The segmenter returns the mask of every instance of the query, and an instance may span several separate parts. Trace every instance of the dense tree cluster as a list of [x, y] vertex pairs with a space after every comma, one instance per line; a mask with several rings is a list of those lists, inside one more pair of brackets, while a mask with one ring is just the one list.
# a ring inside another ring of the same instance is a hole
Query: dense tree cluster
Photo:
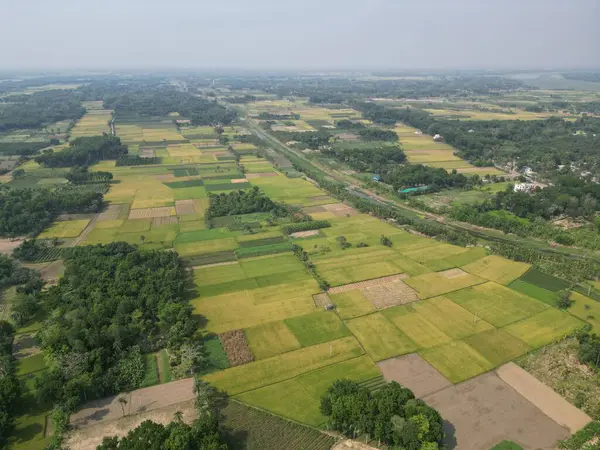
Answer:
[[363, 141], [385, 141], [394, 142], [398, 141], [398, 137], [397, 133], [391, 130], [387, 130], [378, 128], [365, 128], [358, 130], [358, 134]]
[[256, 186], [249, 190], [240, 190], [228, 193], [214, 194], [209, 194], [209, 207], [206, 212], [206, 217], [209, 219], [214, 217], [218, 217], [259, 212], [271, 212], [277, 215], [283, 215], [287, 214], [287, 210], [284, 206], [274, 202], [267, 196]]
[[[280, 141], [284, 142], [295, 141], [305, 148], [313, 149], [317, 149], [328, 144], [332, 134], [323, 131], [313, 132], [298, 132], [278, 131], [272, 132]], [[269, 126], [269, 122], [264, 122], [262, 126]]]
[[405, 165], [392, 167], [390, 171], [381, 174], [381, 180], [386, 183], [392, 185], [396, 191], [407, 188], [427, 186], [427, 191], [434, 191], [446, 188], [469, 188], [478, 182], [478, 176], [476, 178], [457, 173], [455, 170], [449, 173], [444, 169], [431, 167], [422, 165]]
[[81, 103], [81, 95], [77, 92], [70, 90], [49, 90], [26, 95], [12, 95], [0, 98], [0, 131], [7, 131], [25, 128], [37, 128], [45, 124], [66, 120], [75, 120], [83, 116], [85, 109]]
[[0, 236], [14, 237], [40, 233], [54, 219], [61, 213], [82, 213], [99, 211], [102, 205], [103, 194], [92, 192], [86, 192], [67, 186], [50, 189], [14, 189], [5, 185], [0, 187]]
[[402, 149], [397, 146], [388, 146], [348, 148], [341, 147], [325, 148], [321, 150], [322, 154], [326, 156], [332, 157], [348, 165], [355, 170], [361, 172], [366, 172], [381, 173], [391, 171], [399, 164], [405, 163], [407, 159]]
[[140, 117], [145, 118], [166, 116], [173, 112], [178, 112], [181, 116], [191, 119], [193, 125], [202, 125], [229, 124], [237, 117], [237, 113], [224, 107], [213, 100], [208, 100], [188, 92], [183, 92], [165, 82], [153, 80], [138, 80], [130, 83], [103, 83], [92, 85], [86, 90], [89, 97], [96, 100], [103, 100], [105, 108], [114, 110], [118, 117]]
[[40, 307], [46, 312], [48, 318], [44, 323], [39, 334], [40, 346], [46, 356], [49, 368], [37, 381], [36, 388], [42, 402], [51, 402], [62, 405], [65, 410], [71, 411], [83, 401], [137, 388], [145, 376], [145, 354], [166, 346], [175, 350], [183, 345], [196, 343], [191, 339], [197, 329], [197, 324], [192, 317], [192, 308], [183, 298], [186, 274], [176, 253], [155, 251], [143, 252], [126, 243], [118, 242], [113, 244], [71, 248], [66, 254], [64, 275], [57, 285], [38, 295]]
[[70, 142], [70, 147], [56, 152], [51, 149], [36, 157], [35, 161], [44, 166], [53, 168], [60, 167], [88, 166], [101, 160], [119, 159], [121, 156], [126, 155], [128, 151], [127, 146], [122, 144], [119, 137], [107, 135], [102, 136], [84, 137], [77, 138]]
[[101, 171], [96, 171], [90, 172], [87, 166], [81, 167], [73, 167], [65, 176], [66, 179], [73, 184], [82, 184], [91, 183], [108, 182], [113, 179], [113, 175], [111, 172]]
[[598, 335], [584, 332], [577, 335], [579, 343], [579, 348], [578, 355], [580, 362], [584, 363], [597, 370], [600, 369], [600, 336]]
[[361, 122], [355, 122], [350, 120], [344, 119], [345, 120], [340, 120], [335, 122], [336, 128], [344, 130], [360, 130], [366, 128], [366, 125]]
[[35, 154], [41, 149], [52, 145], [52, 141], [48, 140], [47, 141], [37, 142], [0, 142], [0, 155], [11, 156], [18, 155], [27, 156]]
[[248, 89], [265, 91], [278, 96], [294, 96], [309, 97], [310, 103], [325, 104], [344, 104], [354, 99], [369, 97], [402, 98], [415, 98], [452, 96], [469, 97], [475, 94], [487, 94], [496, 95], [500, 92], [509, 92], [522, 86], [523, 82], [504, 77], [481, 74], [451, 76], [442, 73], [432, 77], [430, 73], [420, 79], [414, 78], [414, 73], [408, 78], [395, 73], [384, 75], [386, 78], [367, 79], [360, 76], [331, 77], [325, 78], [321, 76], [308, 75], [291, 77], [282, 75], [268, 76], [222, 76], [212, 86], [212, 80], [208, 83], [204, 79], [189, 84], [200, 86], [222, 87], [236, 89]]
[[443, 422], [439, 413], [420, 399], [416, 399], [411, 391], [395, 382], [390, 383], [373, 393], [356, 382], [346, 380], [338, 380], [328, 390], [321, 400], [321, 412], [328, 417], [328, 426], [353, 438], [364, 433], [382, 443], [403, 450], [437, 450], [442, 445], [444, 437]]
[[105, 437], [96, 450], [141, 450], [146, 448], [158, 450], [226, 450], [228, 447], [223, 438], [223, 433], [220, 427], [218, 412], [214, 404], [214, 394], [211, 388], [197, 377], [194, 381], [195, 405], [197, 417], [190, 426], [183, 421], [181, 413], [176, 413], [173, 421], [165, 426], [161, 424], [147, 420], [131, 431], [124, 438], [112, 437]]
[[17, 377], [16, 360], [13, 355], [13, 343], [15, 334], [15, 330], [10, 323], [0, 319], [0, 448], [5, 448], [11, 431], [14, 425], [14, 419], [18, 405], [21, 391], [19, 381]]

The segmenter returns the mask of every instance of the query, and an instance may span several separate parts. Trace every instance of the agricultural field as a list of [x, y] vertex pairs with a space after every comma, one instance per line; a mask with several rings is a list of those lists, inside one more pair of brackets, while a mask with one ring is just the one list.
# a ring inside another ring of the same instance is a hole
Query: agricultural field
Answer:
[[[222, 131], [231, 141], [220, 146], [214, 127], [176, 127], [171, 117], [154, 121], [130, 118], [116, 123], [116, 133], [130, 146], [131, 154], [158, 159], [156, 164], [126, 166], [102, 160], [91, 169], [110, 171], [115, 177], [104, 197], [108, 208], [91, 217], [53, 222], [39, 237], [65, 239], [65, 245], [89, 245], [123, 241], [148, 249], [174, 250], [180, 255], [194, 282], [188, 293], [195, 317], [202, 323], [208, 364], [202, 378], [234, 398], [223, 414], [233, 429], [243, 429], [249, 423], [260, 423], [290, 438], [286, 448], [325, 448], [332, 443], [330, 437], [270, 415], [275, 414], [312, 427], [322, 427], [326, 420], [319, 410], [320, 398], [332, 382], [342, 377], [376, 385], [382, 374], [377, 364], [402, 355], [419, 355], [452, 383], [460, 383], [562, 338], [588, 323], [598, 328], [596, 302], [580, 294], [572, 296], [576, 304], [567, 312], [556, 309], [552, 300], [562, 287], [560, 278], [548, 280], [525, 264], [490, 255], [484, 247], [463, 248], [413, 233], [344, 204], [299, 173], [287, 176], [281, 166], [257, 155], [258, 147], [238, 138], [246, 132], [237, 124]], [[256, 187], [274, 201], [299, 208], [314, 219], [327, 221], [328, 227], [288, 235], [284, 229], [291, 219], [275, 219], [267, 212], [209, 218], [210, 195]], [[362, 120], [355, 110], [316, 107], [301, 100], [265, 100], [247, 104], [251, 116], [262, 112], [299, 114], [301, 119], [283, 127], [308, 130], [327, 127], [342, 119]], [[480, 171], [454, 155], [454, 149], [403, 125], [396, 128], [410, 161], [462, 172]], [[73, 137], [107, 132], [112, 113], [90, 103], [87, 114], [74, 126]], [[147, 355], [144, 387], [167, 382], [178, 376], [171, 372], [166, 349]], [[64, 178], [64, 172], [50, 171], [30, 162], [23, 167], [35, 177], [27, 182], [36, 184]], [[277, 448], [270, 436], [249, 432], [247, 448]], [[303, 248], [312, 265], [308, 266], [293, 252], [294, 244]], [[61, 248], [52, 248], [39, 261], [60, 257]], [[492, 185], [482, 196], [506, 187]], [[22, 419], [41, 423], [45, 416]], [[318, 277], [330, 284], [325, 293]], [[43, 431], [35, 438], [43, 442]], [[382, 235], [390, 241], [384, 246]]]

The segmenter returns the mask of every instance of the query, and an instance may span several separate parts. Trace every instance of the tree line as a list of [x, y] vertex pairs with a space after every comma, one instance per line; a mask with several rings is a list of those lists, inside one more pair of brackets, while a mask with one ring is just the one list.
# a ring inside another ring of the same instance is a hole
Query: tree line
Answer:
[[282, 216], [287, 215], [288, 209], [283, 205], [273, 201], [256, 186], [249, 190], [239, 190], [229, 193], [213, 194], [209, 194], [209, 206], [205, 215], [207, 219], [224, 216], [244, 214], [259, 212], [267, 212]]
[[36, 162], [46, 167], [55, 168], [60, 167], [89, 166], [101, 160], [105, 160], [118, 159], [128, 153], [128, 147], [122, 144], [119, 137], [105, 134], [101, 136], [83, 137], [74, 139], [70, 144], [68, 148], [56, 152], [51, 148], [35, 158]]
[[60, 213], [82, 213], [97, 212], [102, 208], [103, 195], [99, 193], [82, 191], [68, 186], [63, 186], [51, 189], [15, 189], [3, 184], [0, 188], [0, 236], [11, 237], [30, 235], [35, 235], [43, 231]]
[[49, 90], [31, 94], [11, 95], [0, 97], [0, 132], [29, 128], [37, 128], [43, 125], [66, 120], [76, 120], [82, 117], [86, 111], [81, 103], [82, 97], [79, 92], [71, 90]]

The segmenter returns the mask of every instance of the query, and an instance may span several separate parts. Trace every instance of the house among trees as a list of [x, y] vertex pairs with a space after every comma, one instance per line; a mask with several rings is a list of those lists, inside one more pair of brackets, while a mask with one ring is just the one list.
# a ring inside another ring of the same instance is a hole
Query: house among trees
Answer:
[[532, 183], [518, 183], [514, 185], [513, 190], [515, 192], [532, 192], [536, 186]]
[[443, 137], [440, 134], [436, 134], [433, 136], [433, 140], [436, 141], [443, 141]]

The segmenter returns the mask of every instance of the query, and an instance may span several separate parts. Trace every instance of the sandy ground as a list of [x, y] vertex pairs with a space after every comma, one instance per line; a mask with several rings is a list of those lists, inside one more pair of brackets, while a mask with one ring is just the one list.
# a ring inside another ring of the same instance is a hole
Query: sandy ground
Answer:
[[386, 382], [395, 381], [402, 385], [407, 387], [412, 390], [416, 397], [420, 398], [433, 393], [439, 391], [452, 385], [441, 373], [422, 358], [422, 357], [415, 353], [382, 361], [377, 364], [382, 372]]
[[357, 441], [349, 440], [344, 440], [334, 445], [331, 450], [377, 450], [377, 449], [364, 444]]
[[308, 237], [315, 236], [320, 234], [320, 230], [309, 230], [307, 231], [303, 231], [292, 233], [290, 235], [291, 237], [296, 238], [303, 238]]
[[568, 402], [549, 387], [538, 380], [533, 376], [515, 364], [511, 362], [496, 369], [497, 376], [509, 385], [556, 422], [562, 426], [568, 428], [573, 434], [593, 420], [589, 416]]
[[150, 208], [131, 209], [129, 213], [129, 219], [153, 218], [158, 217], [167, 217], [171, 215], [172, 207], [153, 207]]
[[250, 173], [246, 174], [246, 178], [249, 179], [260, 178], [265, 177], [269, 177], [278, 176], [278, 174], [274, 172], [267, 172], [265, 173]]
[[85, 427], [81, 428], [76, 428], [70, 432], [65, 441], [66, 447], [72, 450], [95, 450], [102, 440], [103, 436], [112, 436], [116, 435], [122, 437], [126, 435], [128, 431], [136, 427], [144, 421], [149, 420], [159, 423], [166, 424], [172, 421], [175, 413], [179, 411], [183, 414], [183, 420], [188, 423], [192, 422], [196, 416], [193, 399], [188, 401], [176, 404], [170, 405], [133, 415], [118, 418], [114, 420], [108, 420]]
[[98, 217], [98, 221], [110, 220], [114, 220], [118, 219], [120, 215], [122, 210], [125, 205], [119, 204], [115, 204], [113, 205], [109, 205], [104, 211], [100, 213]]
[[[128, 402], [125, 406], [125, 415], [148, 411], [186, 401], [194, 398], [193, 389], [193, 377], [137, 390], [125, 395]], [[118, 401], [118, 396], [113, 396], [107, 398], [91, 402], [86, 405], [80, 410], [71, 415], [70, 421], [71, 425], [78, 427], [83, 427], [104, 421], [117, 419], [123, 416], [121, 405]]]
[[179, 200], [175, 202], [175, 206], [177, 215], [179, 215], [194, 214], [195, 212], [194, 201], [192, 200]]
[[23, 239], [10, 239], [6, 238], [8, 239], [0, 239], [0, 253], [11, 255], [14, 249], [20, 245], [23, 241]]
[[422, 398], [431, 406], [437, 409], [445, 420], [445, 427], [447, 435], [446, 443], [449, 450], [487, 450], [505, 439], [514, 441], [527, 450], [534, 449], [553, 450], [558, 440], [567, 438], [570, 434], [568, 430], [560, 426], [501, 379], [495, 373], [489, 372], [457, 385], [448, 387]]

